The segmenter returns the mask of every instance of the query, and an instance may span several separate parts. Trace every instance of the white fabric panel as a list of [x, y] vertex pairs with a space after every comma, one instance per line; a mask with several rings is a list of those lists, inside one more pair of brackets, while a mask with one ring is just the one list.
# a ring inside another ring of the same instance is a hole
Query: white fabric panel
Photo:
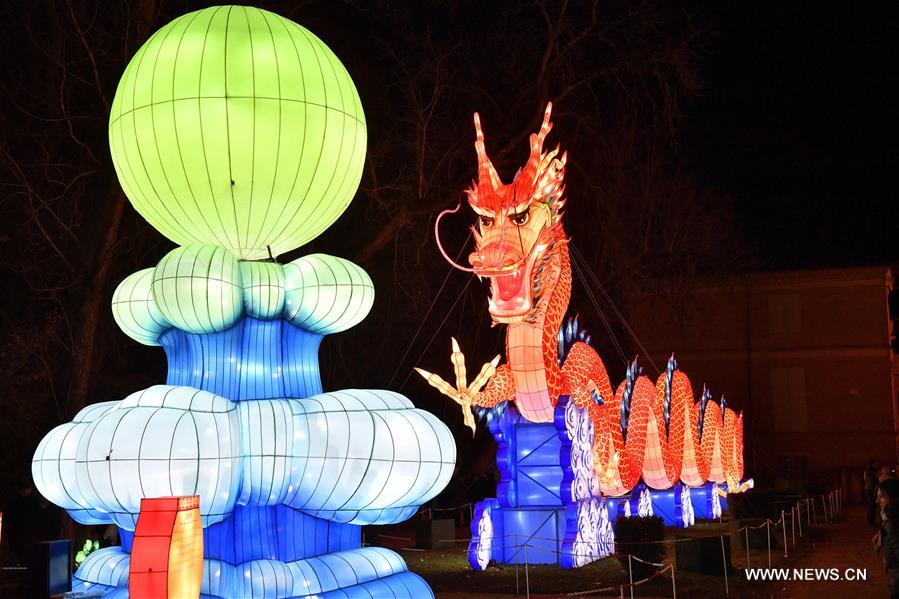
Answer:
[[145, 345], [159, 345], [158, 340], [161, 333], [168, 329], [171, 325], [162, 314], [154, 301], [152, 293], [152, 281], [154, 268], [148, 268], [136, 272], [129, 276], [120, 283], [113, 294], [112, 303], [112, 312], [115, 321], [123, 332], [133, 339]]
[[285, 280], [284, 267], [276, 263], [240, 261], [239, 266], [242, 282], [244, 305], [246, 314], [251, 317], [268, 320], [279, 317], [284, 309], [285, 295]]
[[210, 245], [190, 245], [172, 250], [159, 262], [153, 272], [152, 291], [156, 306], [168, 322], [185, 331], [195, 333], [208, 333], [226, 330], [235, 324], [243, 313], [243, 303], [240, 270], [234, 256], [224, 248]]
[[100, 510], [86, 498], [76, 472], [76, 452], [88, 425], [112, 409], [118, 402], [113, 401], [100, 403], [85, 407], [76, 415], [72, 422], [63, 424], [55, 428], [42, 439], [35, 452], [32, 463], [32, 474], [37, 488], [43, 496], [55, 504], [69, 511], [73, 518], [83, 524], [100, 524], [112, 522], [111, 516]]
[[130, 555], [124, 552], [121, 547], [115, 546], [100, 549], [89, 554], [74, 575], [74, 582], [81, 581], [90, 584], [99, 584], [112, 587], [116, 587], [120, 585], [127, 587], [130, 561]]
[[224, 519], [234, 506], [240, 481], [240, 447], [236, 404], [210, 393], [186, 387], [158, 385], [131, 395], [87, 425], [76, 447], [75, 477], [87, 503], [109, 512], [114, 522], [123, 528], [133, 531], [142, 497], [180, 495], [200, 495], [204, 526]]
[[[367, 523], [393, 521], [401, 512], [396, 508], [415, 507], [436, 495], [450, 479], [455, 461], [455, 444], [447, 427], [430, 413], [415, 409], [407, 398], [389, 391], [345, 390], [315, 396], [304, 400], [279, 400], [291, 404], [296, 415], [292, 431], [283, 431], [294, 438], [288, 491], [285, 502], [292, 507], [317, 515], [325, 513], [341, 522]], [[244, 452], [252, 457], [245, 465], [244, 485], [266, 484], [268, 477], [256, 474], [265, 462], [252, 456], [252, 435], [244, 435], [250, 439], [251, 447]], [[245, 488], [240, 497], [259, 496], [259, 490]], [[255, 410], [240, 403], [239, 410]]]
[[360, 524], [395, 522], [412, 514], [419, 505], [435, 496], [447, 484], [455, 463], [455, 444], [448, 428], [430, 413], [416, 409], [407, 398], [389, 391], [348, 390], [318, 395], [307, 399], [277, 399], [235, 403], [214, 394], [187, 387], [157, 385], [118, 401], [86, 408], [75, 422], [56, 428], [39, 446], [32, 469], [41, 492], [58, 504], [76, 512], [91, 506], [101, 513], [89, 522], [112, 520], [124, 529], [133, 530], [143, 497], [199, 494], [204, 526], [223, 520], [237, 503], [248, 505], [287, 505], [319, 517]]
[[325, 335], [344, 331], [363, 320], [372, 307], [374, 299], [374, 286], [368, 274], [359, 266], [347, 260], [325, 254], [314, 254], [297, 259], [283, 267], [287, 286], [284, 317], [300, 328]]

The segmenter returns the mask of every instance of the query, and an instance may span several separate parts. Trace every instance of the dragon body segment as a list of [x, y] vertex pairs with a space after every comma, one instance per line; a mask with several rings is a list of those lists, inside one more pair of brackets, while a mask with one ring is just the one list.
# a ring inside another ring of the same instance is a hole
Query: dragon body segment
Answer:
[[475, 432], [472, 407], [492, 408], [504, 402], [514, 401], [523, 418], [531, 422], [551, 422], [559, 397], [566, 396], [589, 415], [594, 429], [593, 466], [604, 496], [625, 496], [642, 479], [650, 489], [669, 489], [680, 481], [693, 488], [709, 482], [726, 483], [730, 491], [738, 491], [743, 474], [742, 416], [708, 398], [706, 393], [696, 402], [690, 381], [672, 359], [654, 384], [633, 361], [626, 379], [614, 389], [601, 358], [587, 342], [575, 341], [560, 361], [559, 334], [570, 299], [572, 276], [567, 240], [562, 226], [566, 153], [559, 156], [559, 148], [544, 153], [543, 144], [551, 128], [549, 103], [540, 130], [530, 136], [530, 157], [511, 183], [503, 184], [487, 155], [479, 115], [475, 114], [478, 179], [467, 191], [468, 203], [479, 219], [472, 229], [476, 250], [468, 257], [470, 268], [454, 263], [440, 244], [439, 228], [442, 217], [460, 208], [441, 212], [434, 227], [439, 250], [452, 265], [490, 281], [489, 310], [494, 324], [507, 324], [505, 363], [500, 365], [500, 355], [484, 366], [470, 386], [466, 381], [464, 357], [454, 338], [452, 359], [457, 385], [451, 385], [436, 374], [417, 369], [426, 380], [461, 405], [466, 424]]

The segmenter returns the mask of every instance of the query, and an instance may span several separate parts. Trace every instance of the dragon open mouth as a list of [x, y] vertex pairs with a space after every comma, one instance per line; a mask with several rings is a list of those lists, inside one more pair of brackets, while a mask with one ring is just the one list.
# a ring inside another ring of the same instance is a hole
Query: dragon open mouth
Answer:
[[508, 302], [521, 293], [521, 284], [524, 278], [524, 272], [520, 271], [509, 275], [499, 276], [492, 279], [492, 286], [494, 295], [498, 295], [499, 299], [504, 302]]
[[533, 267], [545, 247], [539, 244], [535, 244], [530, 253], [513, 264], [501, 268], [479, 267], [474, 268], [476, 274], [490, 279], [491, 293], [489, 300], [489, 311], [494, 318], [501, 321], [526, 315], [533, 307]]

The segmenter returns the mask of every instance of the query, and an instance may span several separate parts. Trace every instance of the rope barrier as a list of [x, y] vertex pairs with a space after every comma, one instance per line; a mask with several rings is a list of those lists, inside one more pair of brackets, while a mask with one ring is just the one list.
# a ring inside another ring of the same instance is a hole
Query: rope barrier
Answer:
[[660, 568], [665, 567], [665, 563], [657, 563], [644, 560], [638, 557], [631, 554], [627, 554], [633, 559], [646, 565], [649, 565]]
[[[633, 597], [634, 588], [666, 574], [671, 573], [671, 589], [673, 597], [677, 598], [677, 587], [674, 564], [667, 565], [645, 560], [630, 553], [624, 554], [614, 553], [603, 557], [616, 557], [621, 559], [627, 554], [628, 566], [628, 583], [583, 591], [567, 593], [567, 597], [578, 597], [618, 590], [621, 597], [625, 595], [626, 588]], [[786, 510], [781, 510], [779, 520], [768, 518], [761, 524], [753, 526], [748, 524], [725, 534], [717, 534], [721, 547], [721, 556], [724, 572], [724, 591], [726, 596], [730, 596], [727, 553], [724, 543], [726, 536], [743, 533], [746, 535], [746, 567], [750, 567], [750, 550], [749, 531], [765, 527], [767, 541], [768, 567], [771, 568], [771, 527], [781, 526], [783, 531], [784, 545], [784, 558], [789, 557], [787, 541], [787, 529]], [[800, 529], [800, 539], [802, 536], [802, 503], [806, 505], [806, 518], [811, 522], [815, 499], [799, 497], [790, 510], [790, 525], [793, 537], [793, 545], [796, 545], [796, 528]], [[525, 589], [527, 597], [530, 597], [530, 568], [529, 549], [560, 555], [563, 553], [556, 549], [531, 545], [530, 541], [547, 541], [558, 544], [558, 539], [540, 536], [530, 536], [523, 546], [525, 559]], [[641, 580], [633, 581], [633, 560], [658, 569], [655, 573]], [[629, 545], [646, 545], [695, 541], [708, 537], [626, 542]], [[826, 508], [829, 499], [832, 517], [839, 505], [839, 490], [830, 492], [821, 498]], [[515, 554], [518, 555], [522, 548], [518, 543], [519, 534], [492, 537], [493, 542], [515, 537]], [[588, 554], [573, 552], [565, 552], [572, 557], [595, 557], [593, 553]], [[516, 559], [515, 570], [516, 593], [518, 593], [518, 563]], [[454, 542], [470, 542], [470, 539], [453, 539]]]
[[661, 576], [670, 571], [672, 575], [672, 580], [674, 577], [674, 570], [672, 565], [667, 565], [661, 570], [644, 579], [633, 582], [632, 584], [628, 583], [583, 591], [568, 592], [565, 596], [574, 597], [592, 595], [610, 591], [619, 590], [623, 597], [624, 589], [630, 587], [632, 589]]
[[[672, 580], [672, 596], [677, 597], [674, 563], [667, 565], [646, 560], [629, 553], [613, 553], [602, 557], [615, 557], [621, 559], [627, 554], [629, 583], [584, 591], [570, 592], [565, 596], [574, 597], [591, 595], [618, 590], [622, 599], [627, 588], [633, 598], [633, 589], [669, 572]], [[782, 508], [779, 520], [774, 520], [766, 517], [763, 523], [754, 526], [748, 524], [724, 534], [715, 535], [711, 537], [718, 536], [721, 548], [725, 589], [725, 595], [729, 596], [728, 562], [724, 537], [744, 533], [746, 541], [746, 568], [751, 566], [749, 531], [766, 527], [768, 568], [771, 568], [771, 527], [782, 526], [784, 549], [784, 558], [788, 558], [788, 540], [786, 528], [786, 512]], [[558, 549], [532, 545], [529, 541], [547, 541], [557, 545], [558, 539], [533, 535], [522, 545], [518, 544], [519, 534], [495, 536], [491, 538], [494, 543], [515, 537], [515, 556], [524, 548], [526, 597], [530, 598], [529, 577], [529, 549], [559, 555], [563, 554]], [[802, 538], [802, 505], [805, 505], [807, 522], [811, 525], [816, 498], [797, 496], [796, 502], [791, 509], [791, 529], [793, 545], [796, 546], [796, 528]], [[837, 489], [821, 496], [826, 521], [832, 522], [835, 514], [841, 507], [841, 490]], [[634, 560], [640, 563], [657, 568], [659, 570], [646, 578], [634, 582], [632, 565]], [[700, 540], [707, 537], [688, 537], [677, 539], [665, 539], [653, 541], [627, 541], [627, 546], [675, 543]], [[589, 558], [596, 557], [596, 553], [565, 552], [568, 556]], [[448, 511], [461, 509], [474, 505], [470, 503], [452, 508], [428, 508], [433, 510]], [[384, 538], [407, 541], [412, 539], [379, 535], [379, 538]], [[470, 543], [471, 539], [446, 539], [458, 543]], [[518, 562], [516, 559], [516, 595], [519, 591], [518, 582]], [[815, 514], [814, 523], [818, 523]]]

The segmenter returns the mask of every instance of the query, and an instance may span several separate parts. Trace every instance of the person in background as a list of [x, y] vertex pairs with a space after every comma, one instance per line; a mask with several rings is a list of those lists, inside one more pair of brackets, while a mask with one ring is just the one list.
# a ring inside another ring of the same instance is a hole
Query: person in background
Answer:
[[882, 521], [881, 528], [873, 540], [876, 552], [883, 548], [884, 565], [890, 580], [890, 599], [899, 599], [899, 479], [893, 478], [887, 478], [878, 484], [876, 492], [876, 501], [880, 508]]
[[869, 526], [876, 526], [876, 512], [877, 508], [876, 497], [876, 489], [878, 481], [878, 471], [875, 464], [875, 460], [871, 459], [863, 474], [865, 499], [868, 507], [867, 516]]
[[883, 465], [878, 474], [878, 482], [882, 482], [884, 480], [891, 478], [895, 478], [893, 473], [889, 466]]

